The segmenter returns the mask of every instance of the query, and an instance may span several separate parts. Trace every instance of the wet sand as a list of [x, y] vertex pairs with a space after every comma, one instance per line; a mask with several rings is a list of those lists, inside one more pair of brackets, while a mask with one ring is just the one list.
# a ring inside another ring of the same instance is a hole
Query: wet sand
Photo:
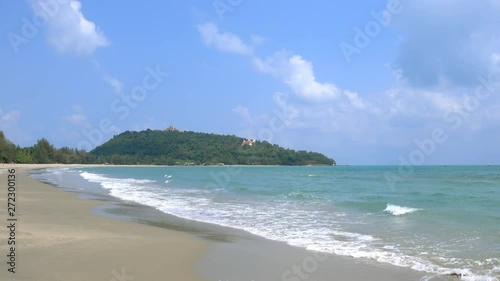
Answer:
[[3, 189], [0, 193], [0, 220], [2, 227], [0, 231], [0, 250], [2, 254], [0, 258], [0, 280], [38, 280], [42, 281], [99, 280], [131, 281], [136, 280], [205, 280], [196, 273], [194, 267], [206, 248], [206, 243], [187, 234], [171, 230], [97, 216], [91, 213], [91, 209], [103, 203], [97, 201], [76, 199], [74, 193], [68, 193], [30, 178], [26, 174], [26, 170], [17, 168], [16, 173], [16, 235], [16, 256], [15, 273], [9, 273], [6, 254], [9, 246], [6, 238], [9, 230], [3, 225], [7, 223], [7, 170], [0, 171], [0, 185]]

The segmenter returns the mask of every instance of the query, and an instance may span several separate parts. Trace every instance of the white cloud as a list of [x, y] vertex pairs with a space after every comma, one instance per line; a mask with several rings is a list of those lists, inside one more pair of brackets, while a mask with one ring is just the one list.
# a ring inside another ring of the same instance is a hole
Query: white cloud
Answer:
[[[500, 10], [499, 1], [487, 0], [474, 2], [463, 0], [447, 0], [443, 1], [421, 0], [405, 4], [405, 17], [398, 17], [391, 25], [401, 40], [399, 49], [391, 66], [396, 75], [395, 86], [381, 93], [360, 93], [340, 88], [340, 82], [330, 78], [325, 79], [323, 73], [315, 72], [314, 63], [301, 55], [280, 51], [268, 57], [257, 57], [251, 50], [264, 41], [257, 37], [245, 44], [237, 35], [220, 32], [215, 23], [197, 27], [206, 45], [222, 51], [247, 55], [257, 70], [271, 75], [283, 83], [288, 89], [289, 94], [275, 94], [273, 98], [275, 110], [263, 114], [251, 115], [257, 109], [240, 106], [232, 110], [246, 120], [254, 120], [249, 129], [253, 135], [259, 136], [259, 131], [273, 128], [277, 117], [287, 129], [275, 133], [276, 138], [296, 136], [288, 139], [294, 142], [302, 142], [301, 136], [330, 133], [331, 138], [325, 141], [325, 147], [330, 145], [330, 141], [340, 139], [346, 147], [352, 146], [359, 149], [357, 155], [371, 154], [386, 157], [381, 161], [391, 163], [397, 160], [398, 154], [406, 155], [414, 149], [415, 140], [427, 138], [434, 129], [439, 128], [451, 136], [449, 144], [458, 144], [466, 137], [484, 144], [483, 138], [492, 143], [497, 142], [500, 114], [499, 98], [492, 93], [489, 97], [484, 97], [486, 89], [500, 90], [499, 80], [500, 72], [500, 32], [495, 22]], [[482, 85], [482, 97], [475, 96], [475, 91]], [[485, 84], [480, 77], [490, 81]]]
[[426, 92], [423, 94], [424, 98], [428, 100], [430, 105], [434, 107], [438, 112], [459, 112], [462, 107], [462, 100], [455, 96], [448, 95], [438, 92]]
[[100, 62], [96, 60], [92, 60], [93, 65], [97, 68], [95, 69], [100, 69], [101, 67], [100, 63], [98, 63]]
[[253, 45], [256, 46], [260, 45], [265, 42], [266, 39], [263, 37], [258, 35], [254, 35], [251, 37]]
[[4, 122], [12, 122], [16, 120], [20, 115], [20, 112], [16, 111], [10, 111], [10, 112], [6, 114], [1, 116], [1, 121]]
[[103, 75], [103, 80], [111, 86], [114, 90], [116, 94], [120, 94], [123, 90], [123, 83], [117, 79], [109, 76], [110, 75]]
[[92, 55], [97, 48], [108, 46], [110, 43], [103, 33], [95, 23], [86, 19], [81, 10], [81, 3], [76, 0], [71, 0], [67, 2], [61, 1], [55, 1], [57, 7], [50, 9], [46, 3], [48, 1], [38, 0], [33, 0], [32, 6], [35, 13], [48, 15], [47, 33], [49, 43], [55, 47], [60, 53], [70, 53], [78, 55]]
[[298, 55], [294, 55], [290, 56], [286, 51], [280, 51], [269, 57], [264, 60], [257, 58], [253, 59], [254, 66], [260, 71], [265, 73], [269, 73], [280, 78], [283, 82], [289, 86], [293, 93], [297, 96], [310, 101], [322, 101], [332, 99], [338, 97], [341, 91], [333, 84], [327, 82], [323, 83], [317, 81], [312, 63], [304, 59]]
[[357, 93], [349, 91], [345, 91], [346, 96], [348, 97], [351, 102], [351, 103], [355, 108], [363, 110], [367, 107], [365, 102], [361, 99]]
[[371, 101], [369, 99], [361, 97], [358, 93], [350, 91], [351, 90], [344, 90], [343, 93], [342, 99], [347, 98], [351, 107], [356, 110], [362, 111], [375, 115], [381, 115], [383, 112], [383, 106], [382, 106], [376, 103], [380, 103], [380, 98], [376, 98], [375, 100]]
[[237, 114], [241, 117], [247, 122], [251, 125], [253, 125], [253, 119], [250, 113], [248, 108], [240, 105], [232, 109], [233, 112]]
[[274, 112], [279, 118], [284, 125], [289, 128], [293, 128], [305, 126], [299, 120], [298, 122], [298, 118], [301, 114], [301, 109], [297, 106], [288, 101], [288, 96], [282, 93], [277, 93], [273, 96], [273, 100], [278, 110]]
[[240, 54], [249, 55], [253, 52], [252, 47], [246, 44], [237, 36], [231, 33], [223, 33], [219, 31], [217, 25], [214, 23], [209, 22], [204, 24], [198, 25], [197, 28], [202, 37], [203, 42], [207, 46], [214, 47], [219, 50], [225, 52]]
[[73, 125], [84, 126], [82, 127], [88, 128], [92, 126], [89, 123], [86, 115], [83, 108], [79, 105], [76, 105], [72, 107], [72, 113], [63, 117], [63, 119], [69, 122]]
[[2, 112], [4, 111], [0, 110], [0, 129], [6, 129], [12, 126], [19, 118], [21, 114], [19, 111], [14, 110], [4, 113]]
[[493, 65], [498, 66], [500, 66], [500, 54], [496, 53], [493, 53], [491, 56], [491, 58]]
[[477, 83], [477, 77], [481, 75], [487, 75], [494, 71], [498, 61], [498, 51], [500, 47], [500, 32], [494, 19], [498, 17], [500, 10], [500, 6], [497, 1], [492, 0], [474, 1], [461, 0], [449, 1], [419, 0], [421, 1], [410, 1], [405, 4], [405, 17], [399, 17], [394, 26], [401, 35], [402, 39], [396, 59], [393, 64], [394, 68], [400, 71], [402, 78], [412, 87], [423, 89], [443, 89], [451, 86], [470, 87]]
[[[254, 57], [252, 61], [257, 70], [265, 73], [269, 73], [281, 79], [284, 83], [288, 85], [295, 95], [304, 99], [317, 102], [335, 98], [339, 95], [340, 90], [333, 84], [329, 83], [322, 83], [317, 81], [312, 63], [304, 59], [299, 55], [290, 55], [285, 51], [280, 51], [264, 60]], [[230, 33], [224, 33], [220, 32], [216, 24], [210, 22], [197, 26], [205, 45], [213, 47], [221, 51], [246, 55], [252, 55], [252, 47], [244, 43], [237, 35]], [[263, 38], [254, 35], [252, 39], [255, 45], [263, 42]]]

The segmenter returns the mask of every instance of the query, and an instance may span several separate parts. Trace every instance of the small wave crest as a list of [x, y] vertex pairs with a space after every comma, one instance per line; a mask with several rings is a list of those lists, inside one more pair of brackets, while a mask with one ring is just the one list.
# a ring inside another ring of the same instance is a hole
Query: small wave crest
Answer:
[[406, 207], [391, 204], [387, 204], [387, 206], [384, 212], [387, 212], [395, 216], [399, 216], [408, 214], [416, 212], [421, 210], [422, 209]]
[[54, 168], [47, 168], [45, 171], [48, 173], [57, 174], [55, 175], [61, 174], [68, 171], [71, 171], [71, 168], [67, 167], [56, 167]]
[[165, 174], [164, 177], [166, 179], [165, 182], [167, 184], [171, 182], [172, 180], [171, 181], [172, 175]]
[[312, 194], [306, 192], [294, 191], [295, 192], [291, 192], [286, 195], [286, 198], [291, 198], [301, 200], [319, 199], [319, 197]]
[[109, 178], [102, 175], [87, 172], [83, 172], [79, 175], [89, 182], [99, 183], [103, 188], [108, 189], [116, 189], [121, 188], [123, 189], [129, 187], [134, 187], [135, 185], [142, 184], [155, 183], [155, 181], [144, 179], [137, 179], [129, 178], [125, 179]]

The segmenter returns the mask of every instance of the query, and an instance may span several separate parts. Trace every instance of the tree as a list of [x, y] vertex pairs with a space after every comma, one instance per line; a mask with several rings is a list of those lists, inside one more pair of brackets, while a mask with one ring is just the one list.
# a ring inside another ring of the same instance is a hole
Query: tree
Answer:
[[33, 159], [30, 148], [20, 148], [19, 145], [16, 149], [15, 160], [16, 163], [28, 164], [33, 163]]
[[9, 163], [14, 162], [15, 158], [15, 146], [13, 143], [6, 139], [4, 134], [1, 130], [0, 133], [0, 162], [7, 163]]
[[53, 162], [55, 158], [55, 154], [56, 150], [46, 139], [43, 138], [39, 140], [36, 143], [33, 148], [34, 150], [34, 162], [38, 164], [48, 164], [53, 163]]

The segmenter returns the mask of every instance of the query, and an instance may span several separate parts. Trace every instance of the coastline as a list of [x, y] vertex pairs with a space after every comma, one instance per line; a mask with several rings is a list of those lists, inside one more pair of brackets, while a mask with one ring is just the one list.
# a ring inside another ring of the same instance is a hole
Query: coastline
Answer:
[[[409, 269], [363, 260], [340, 256], [315, 254], [307, 250], [290, 246], [285, 243], [265, 239], [239, 230], [203, 223], [183, 220], [142, 205], [132, 206], [136, 212], [153, 219], [138, 219], [132, 222], [105, 215], [106, 211], [97, 211], [98, 217], [93, 210], [105, 208], [107, 204], [100, 201], [77, 199], [76, 195], [37, 181], [26, 175], [27, 170], [55, 167], [87, 167], [100, 165], [30, 165], [17, 171], [21, 188], [20, 203], [23, 209], [20, 239], [25, 241], [21, 244], [20, 269], [27, 273], [26, 277], [11, 280], [112, 280], [113, 274], [125, 268], [127, 274], [135, 276], [135, 280], [215, 280], [252, 280], [256, 281], [273, 280], [289, 281], [306, 280], [361, 280], [390, 281], [421, 280], [427, 274]], [[0, 265], [0, 279], [6, 271], [5, 265]], [[6, 182], [5, 173], [0, 173], [0, 182]], [[120, 213], [123, 207], [107, 207]], [[434, 280], [457, 280], [450, 278], [442, 277]], [[4, 210], [0, 210], [0, 218], [5, 217]], [[5, 195], [0, 193], [0, 201], [5, 200]], [[6, 241], [0, 240], [0, 250]], [[79, 262], [87, 266], [84, 271]], [[33, 215], [27, 219], [28, 210]], [[53, 272], [45, 279], [39, 278]], [[81, 255], [90, 251], [94, 254]]]

